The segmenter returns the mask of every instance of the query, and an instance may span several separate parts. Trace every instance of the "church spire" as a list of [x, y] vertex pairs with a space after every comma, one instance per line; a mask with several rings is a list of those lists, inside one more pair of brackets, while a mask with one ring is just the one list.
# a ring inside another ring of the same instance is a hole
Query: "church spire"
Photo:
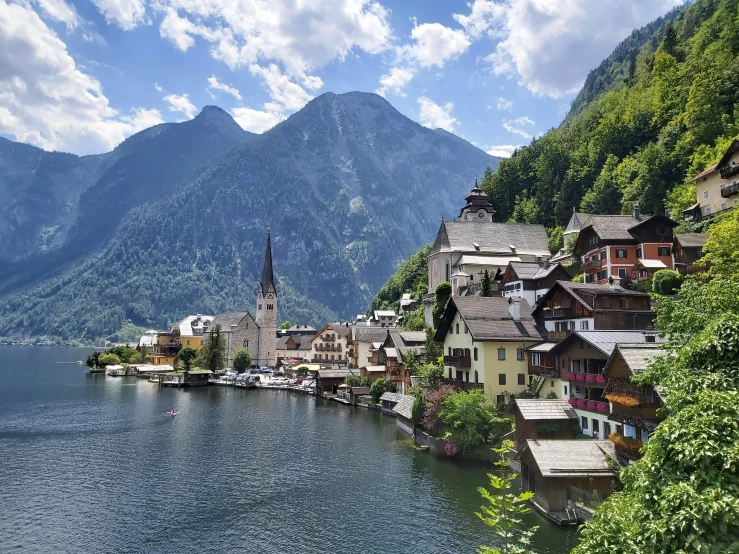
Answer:
[[262, 277], [260, 285], [262, 294], [266, 295], [271, 285], [274, 291], [276, 289], [274, 283], [272, 261], [270, 230], [268, 226], [268, 232], [264, 264]]

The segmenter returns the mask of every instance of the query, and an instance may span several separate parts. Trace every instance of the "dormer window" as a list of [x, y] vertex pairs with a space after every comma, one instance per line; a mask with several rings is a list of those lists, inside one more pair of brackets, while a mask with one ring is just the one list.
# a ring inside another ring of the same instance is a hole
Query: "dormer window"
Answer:
[[476, 251], [480, 251], [480, 247], [478, 243], [473, 243], [474, 248]]

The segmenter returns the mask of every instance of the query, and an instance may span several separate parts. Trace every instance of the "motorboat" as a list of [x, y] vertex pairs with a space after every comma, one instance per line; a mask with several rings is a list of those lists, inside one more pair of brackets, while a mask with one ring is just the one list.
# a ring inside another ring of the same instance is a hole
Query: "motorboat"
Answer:
[[110, 376], [126, 376], [126, 369], [121, 365], [107, 365], [106, 368], [106, 374]]

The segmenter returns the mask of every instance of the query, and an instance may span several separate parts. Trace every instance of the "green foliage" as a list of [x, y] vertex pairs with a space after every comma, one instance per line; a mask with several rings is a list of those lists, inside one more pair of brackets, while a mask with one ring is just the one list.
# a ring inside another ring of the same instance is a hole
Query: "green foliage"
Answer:
[[421, 306], [413, 311], [405, 313], [403, 317], [402, 326], [403, 329], [409, 331], [421, 331], [425, 329], [425, 315], [423, 306]]
[[115, 354], [111, 353], [107, 353], [99, 356], [98, 359], [98, 366], [101, 367], [108, 365], [120, 364], [121, 360], [119, 356]]
[[137, 349], [128, 345], [122, 346], [119, 345], [110, 347], [106, 350], [105, 354], [114, 354], [120, 359], [120, 363], [133, 364], [142, 362], [143, 358]]
[[393, 309], [398, 312], [400, 300], [404, 293], [410, 293], [413, 299], [419, 300], [427, 292], [428, 272], [428, 256], [431, 250], [431, 244], [423, 247], [399, 266], [395, 272], [387, 281], [377, 293], [370, 304], [370, 312], [379, 309]]
[[439, 357], [436, 361], [428, 362], [421, 364], [415, 360], [406, 362], [406, 368], [409, 369], [412, 375], [419, 377], [420, 385], [423, 389], [430, 390], [437, 389], [443, 381], [444, 375], [443, 358]]
[[443, 344], [434, 340], [435, 334], [435, 330], [428, 328], [430, 329], [426, 329], [425, 354], [425, 358], [426, 362], [430, 362], [437, 360], [441, 357], [443, 357]]
[[572, 279], [572, 282], [579, 283], [583, 283], [584, 281], [584, 274], [577, 274], [579, 275], [575, 275]]
[[197, 358], [198, 354], [197, 350], [191, 347], [186, 347], [181, 349], [178, 353], [177, 358], [181, 361], [183, 369], [190, 370], [192, 366], [193, 361]]
[[280, 329], [285, 330], [289, 329], [292, 326], [290, 321], [289, 320], [285, 320], [280, 326]]
[[564, 247], [564, 228], [558, 224], [557, 226], [547, 229], [548, 241], [548, 248], [551, 254], [555, 254]]
[[246, 348], [242, 348], [237, 351], [234, 356], [233, 361], [233, 367], [237, 372], [242, 373], [248, 370], [252, 364], [252, 357], [250, 351]]
[[199, 366], [216, 373], [222, 372], [225, 368], [226, 360], [226, 343], [225, 338], [221, 331], [220, 325], [218, 323], [209, 331], [207, 340], [201, 349], [198, 361]]
[[299, 366], [296, 370], [296, 375], [301, 378], [304, 377], [308, 376], [309, 372], [309, 368], [306, 366]]
[[489, 270], [485, 269], [481, 282], [480, 295], [483, 297], [490, 297], [492, 294], [492, 279]]
[[435, 290], [435, 295], [432, 309], [434, 328], [438, 328], [441, 319], [444, 313], [447, 304], [451, 296], [452, 290], [451, 285], [446, 281], [438, 284]]
[[370, 386], [370, 381], [368, 377], [357, 376], [353, 375], [349, 375], [345, 377], [345, 384], [350, 387]]
[[456, 391], [446, 396], [440, 416], [442, 420], [449, 429], [448, 437], [449, 441], [464, 452], [466, 448], [483, 443], [492, 432], [499, 436], [512, 429], [512, 421], [508, 418], [500, 417], [495, 406], [488, 403], [484, 392], [481, 388], [468, 391]]
[[709, 266], [709, 272], [712, 277], [724, 277], [739, 281], [739, 210], [735, 209], [724, 215], [711, 227], [709, 239], [703, 249], [705, 255], [703, 261]]
[[414, 402], [412, 410], [412, 422], [415, 427], [419, 426], [425, 414], [425, 400], [422, 393], [418, 392], [419, 393], [414, 394]]
[[378, 403], [382, 395], [386, 392], [394, 392], [395, 388], [394, 384], [385, 377], [380, 377], [371, 385], [370, 390], [370, 395], [372, 396], [373, 402]]
[[508, 453], [513, 450], [513, 442], [504, 440], [502, 447], [491, 449], [498, 454], [499, 460], [495, 463], [501, 468], [497, 474], [488, 474], [490, 489], [479, 486], [478, 490], [485, 503], [476, 514], [484, 523], [493, 529], [500, 539], [500, 543], [493, 547], [482, 546], [476, 551], [480, 554], [527, 554], [533, 552], [530, 546], [533, 535], [538, 530], [538, 526], [527, 527], [524, 522], [522, 516], [531, 512], [529, 501], [535, 494], [531, 492], [523, 492], [516, 494], [511, 492], [518, 475], [508, 472]]
[[652, 291], [661, 295], [672, 295], [678, 292], [683, 281], [683, 277], [677, 271], [665, 269], [665, 270], [656, 271], [652, 278]]

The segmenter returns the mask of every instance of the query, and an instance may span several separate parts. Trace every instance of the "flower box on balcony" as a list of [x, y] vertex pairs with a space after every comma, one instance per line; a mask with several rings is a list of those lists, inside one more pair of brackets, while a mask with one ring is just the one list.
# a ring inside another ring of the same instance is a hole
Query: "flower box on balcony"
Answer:
[[586, 382], [589, 383], [594, 383], [595, 381], [595, 375], [591, 374], [587, 374], [585, 377]]
[[612, 403], [628, 407], [635, 407], [640, 404], [640, 400], [637, 398], [632, 396], [619, 394], [610, 393], [605, 395], [605, 398]]
[[573, 372], [568, 372], [567, 376], [569, 381], [574, 381], [576, 378], [575, 373]]
[[579, 408], [585, 408], [586, 404], [584, 400], [582, 399], [577, 399], [576, 402], [576, 407]]
[[605, 377], [604, 379], [603, 375], [597, 375], [595, 379], [595, 382], [601, 384], [605, 384], [606, 382]]
[[611, 433], [608, 437], [615, 445], [630, 451], [638, 453], [640, 452], [642, 446], [642, 442], [636, 439], [623, 436], [616, 433]]
[[576, 381], [584, 381], [585, 379], [585, 375], [581, 373], [577, 373], [575, 374], [576, 378]]
[[569, 398], [568, 402], [571, 406], [575, 407], [577, 402], [576, 399], [574, 397], [570, 397], [572, 398]]
[[608, 404], [604, 402], [597, 402], [597, 410], [602, 413], [608, 413], [609, 409], [608, 408]]
[[587, 409], [591, 410], [595, 410], [596, 408], [596, 402], [591, 400], [589, 401], [588, 401], [586, 405]]

